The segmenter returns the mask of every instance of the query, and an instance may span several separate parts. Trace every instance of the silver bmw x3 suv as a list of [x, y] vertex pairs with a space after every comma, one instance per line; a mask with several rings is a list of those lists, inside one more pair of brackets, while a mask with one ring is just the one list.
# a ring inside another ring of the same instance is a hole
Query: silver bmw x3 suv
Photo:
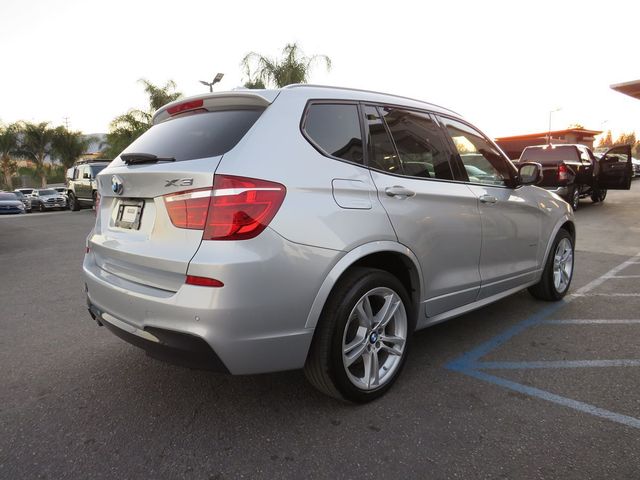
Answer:
[[83, 268], [89, 310], [95, 321], [156, 357], [240, 375], [303, 368], [310, 382], [327, 395], [362, 403], [382, 395], [400, 375], [414, 331], [474, 310], [525, 288], [542, 300], [558, 300], [566, 294], [572, 278], [575, 230], [571, 208], [557, 196], [533, 185], [541, 180], [539, 164], [521, 164], [518, 171], [490, 139], [456, 113], [428, 103], [397, 96], [356, 90], [295, 84], [279, 90], [247, 90], [209, 94], [176, 101], [155, 112], [154, 125], [98, 175], [99, 203], [95, 227], [89, 236]]

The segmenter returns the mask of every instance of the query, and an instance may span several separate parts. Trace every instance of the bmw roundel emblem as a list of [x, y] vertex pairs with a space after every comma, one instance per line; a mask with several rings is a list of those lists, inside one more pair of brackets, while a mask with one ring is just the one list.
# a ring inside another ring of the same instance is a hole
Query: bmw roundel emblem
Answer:
[[114, 193], [118, 195], [122, 194], [124, 189], [124, 185], [122, 179], [116, 175], [113, 175], [111, 179], [111, 188], [113, 192]]

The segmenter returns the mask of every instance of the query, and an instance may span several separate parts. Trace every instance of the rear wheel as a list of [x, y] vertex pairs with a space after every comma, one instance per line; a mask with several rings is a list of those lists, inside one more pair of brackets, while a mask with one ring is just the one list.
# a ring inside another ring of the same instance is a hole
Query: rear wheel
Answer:
[[72, 211], [76, 211], [80, 210], [80, 206], [78, 201], [73, 193], [69, 193], [69, 207]]
[[575, 186], [570, 197], [570, 203], [573, 210], [573, 212], [577, 210], [579, 206], [580, 194], [579, 187]]
[[409, 336], [413, 329], [413, 318], [408, 296], [404, 287], [397, 278], [385, 271], [371, 269], [357, 268], [348, 273], [336, 286], [325, 306], [317, 327], [305, 368], [307, 379], [322, 392], [333, 397], [361, 403], [368, 402], [383, 395], [392, 385], [400, 374], [408, 352]]
[[605, 200], [607, 193], [607, 189], [594, 189], [593, 193], [591, 195], [591, 200], [595, 203], [599, 202], [603, 202]]
[[529, 288], [529, 292], [535, 297], [542, 300], [553, 301], [559, 300], [565, 296], [569, 288], [572, 279], [574, 260], [574, 248], [573, 239], [569, 233], [564, 229], [560, 229], [555, 239], [546, 262], [544, 270], [539, 283]]

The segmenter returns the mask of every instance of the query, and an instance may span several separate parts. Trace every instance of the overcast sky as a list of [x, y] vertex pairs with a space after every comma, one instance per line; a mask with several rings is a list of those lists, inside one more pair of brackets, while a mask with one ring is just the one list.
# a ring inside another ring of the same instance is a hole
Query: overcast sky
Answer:
[[459, 112], [491, 136], [547, 131], [550, 109], [563, 108], [552, 116], [552, 129], [566, 128], [570, 123], [582, 123], [587, 129], [640, 130], [640, 102], [610, 89], [610, 84], [639, 79], [640, 1], [459, 1], [445, 2], [409, 1], [365, 2], [331, 1], [316, 2], [113, 0], [1, 0], [0, 5], [0, 69], [0, 121], [49, 121], [58, 126], [68, 117], [71, 128], [89, 133], [106, 132], [111, 119], [133, 107], [145, 107], [145, 96], [137, 80], [144, 77], [157, 84], [173, 78], [182, 92], [190, 96], [207, 90], [197, 81], [211, 79], [218, 71], [226, 74], [216, 89], [228, 90], [244, 83], [239, 61], [249, 50], [276, 56], [287, 42], [298, 42], [307, 54], [326, 54], [333, 60], [333, 69], [327, 73], [321, 64], [310, 75], [313, 83], [369, 89], [409, 96], [436, 103]]

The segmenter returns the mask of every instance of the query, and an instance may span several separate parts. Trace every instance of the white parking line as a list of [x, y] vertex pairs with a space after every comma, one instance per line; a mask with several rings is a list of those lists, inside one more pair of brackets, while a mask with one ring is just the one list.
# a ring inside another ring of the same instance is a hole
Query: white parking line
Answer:
[[576, 296], [581, 296], [589, 292], [597, 287], [624, 269], [633, 264], [640, 264], [638, 260], [640, 257], [640, 253], [639, 253], [607, 272], [603, 275], [595, 279], [579, 289], [575, 293], [568, 295], [569, 297]]

